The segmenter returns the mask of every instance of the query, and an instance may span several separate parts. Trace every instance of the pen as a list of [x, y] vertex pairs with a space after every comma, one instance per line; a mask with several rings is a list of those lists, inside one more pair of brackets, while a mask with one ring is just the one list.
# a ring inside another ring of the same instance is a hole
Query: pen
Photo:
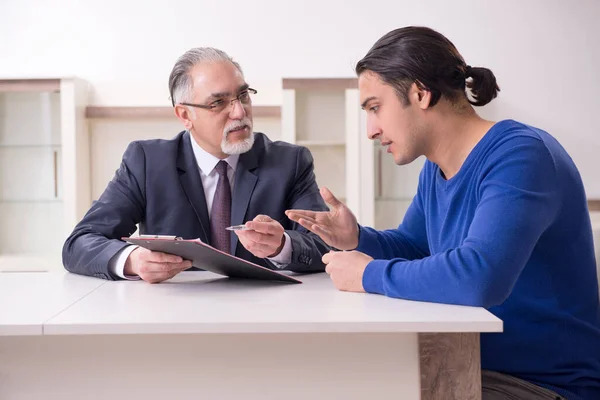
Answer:
[[[250, 228], [246, 227], [245, 223], [240, 225], [238, 225], [230, 226], [224, 229], [231, 231], [244, 230], [251, 230]], [[281, 224], [284, 219], [287, 219], [285, 218], [284, 218], [280, 220], [274, 220]]]
[[226, 230], [234, 231], [239, 230], [248, 230], [250, 229], [246, 227], [245, 224], [241, 224], [243, 225], [237, 225], [231, 226], [226, 228]]

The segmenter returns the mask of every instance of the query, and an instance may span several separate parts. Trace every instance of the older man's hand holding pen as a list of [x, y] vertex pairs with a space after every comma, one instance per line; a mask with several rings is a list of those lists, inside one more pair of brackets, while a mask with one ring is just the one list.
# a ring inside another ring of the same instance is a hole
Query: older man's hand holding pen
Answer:
[[261, 258], [272, 258], [277, 256], [284, 247], [286, 238], [284, 234], [285, 230], [279, 222], [265, 215], [258, 215], [251, 221], [246, 222], [243, 229], [233, 229], [235, 233], [244, 247], [255, 256]]

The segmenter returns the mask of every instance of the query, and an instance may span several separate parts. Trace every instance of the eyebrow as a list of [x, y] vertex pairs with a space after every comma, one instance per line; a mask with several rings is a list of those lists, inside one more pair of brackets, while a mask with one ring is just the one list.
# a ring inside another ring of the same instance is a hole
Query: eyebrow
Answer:
[[377, 96], [370, 96], [372, 97], [368, 97], [361, 105], [361, 108], [364, 109], [369, 102], [377, 98], [375, 97]]
[[[213, 99], [217, 99], [230, 97], [231, 96], [231, 92], [218, 92], [216, 93], [212, 93], [208, 98], [208, 100]], [[248, 89], [249, 87], [250, 86], [246, 83], [238, 87], [237, 93], [238, 92], [239, 93], [244, 91]]]

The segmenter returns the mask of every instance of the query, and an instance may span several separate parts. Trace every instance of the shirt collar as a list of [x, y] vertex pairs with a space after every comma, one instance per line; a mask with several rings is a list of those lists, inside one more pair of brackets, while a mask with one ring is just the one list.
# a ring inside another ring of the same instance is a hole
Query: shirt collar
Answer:
[[[190, 132], [190, 138], [193, 151], [197, 164], [202, 172], [206, 175], [210, 175], [215, 168], [220, 159], [209, 153], [200, 147]], [[230, 155], [224, 159], [233, 170], [235, 172], [239, 159], [239, 155]]]

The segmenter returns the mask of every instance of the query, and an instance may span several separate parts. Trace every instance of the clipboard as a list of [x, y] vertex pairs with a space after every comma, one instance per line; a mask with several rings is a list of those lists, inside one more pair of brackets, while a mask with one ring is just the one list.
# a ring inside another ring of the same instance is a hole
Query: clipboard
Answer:
[[220, 251], [197, 239], [188, 240], [172, 236], [150, 235], [136, 237], [126, 237], [122, 238], [125, 242], [143, 247], [152, 251], [157, 251], [177, 255], [187, 260], [191, 260], [193, 266], [218, 274], [233, 278], [253, 279], [278, 281], [292, 283], [303, 283], [292, 277], [245, 260]]

